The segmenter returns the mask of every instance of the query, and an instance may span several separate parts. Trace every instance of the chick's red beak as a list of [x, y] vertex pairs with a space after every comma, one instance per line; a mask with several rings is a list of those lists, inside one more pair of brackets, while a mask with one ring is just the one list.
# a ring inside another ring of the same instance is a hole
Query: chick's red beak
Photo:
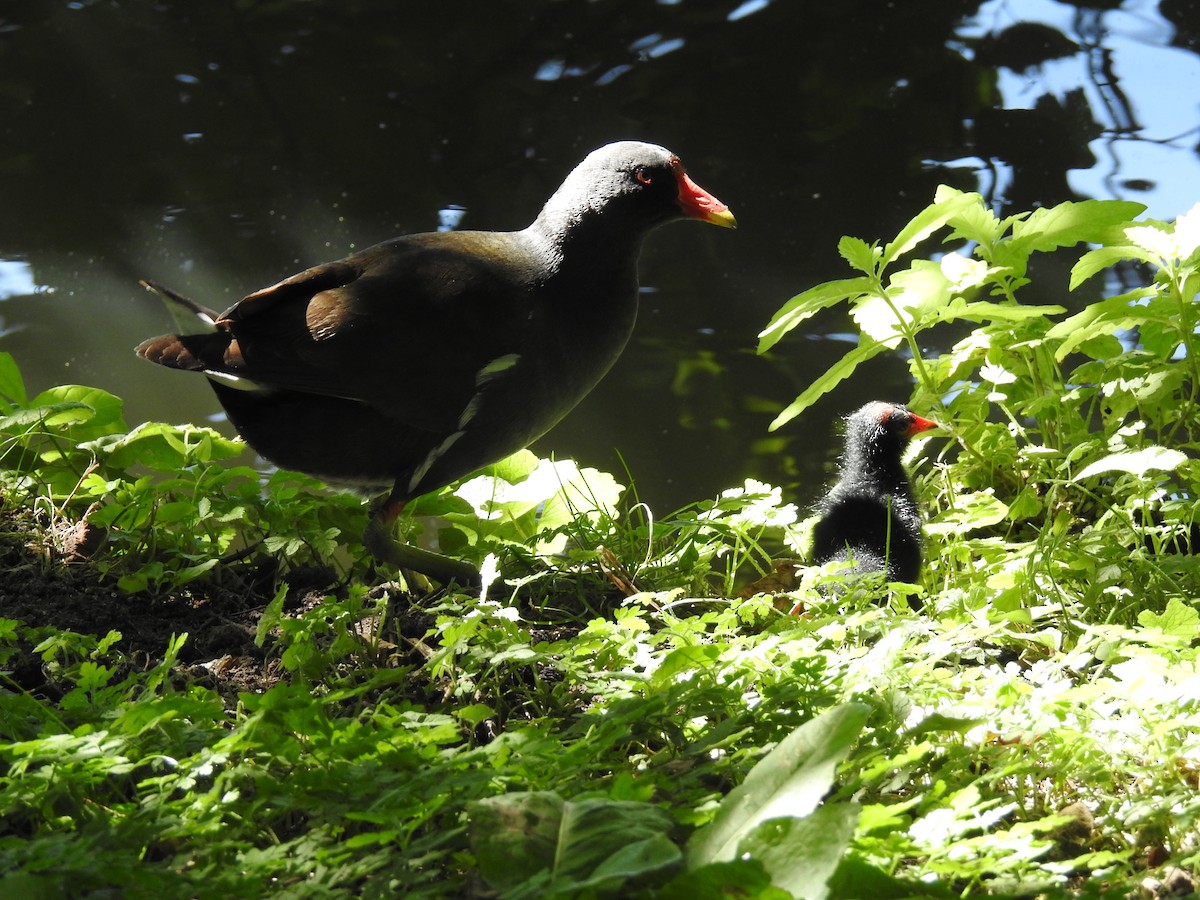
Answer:
[[910, 438], [920, 433], [931, 429], [940, 428], [940, 425], [934, 421], [912, 414], [910, 417], [910, 422], [904, 434], [905, 438]]
[[726, 228], [736, 228], [736, 219], [725, 204], [693, 181], [687, 174], [678, 158], [671, 160], [679, 185], [678, 201], [681, 209], [686, 216]]

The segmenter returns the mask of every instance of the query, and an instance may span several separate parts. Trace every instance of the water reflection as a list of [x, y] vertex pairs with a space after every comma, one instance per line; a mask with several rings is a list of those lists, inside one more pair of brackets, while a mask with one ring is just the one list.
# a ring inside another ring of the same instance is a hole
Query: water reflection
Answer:
[[909, 377], [902, 357], [883, 357], [785, 433], [767, 435], [766, 423], [845, 350], [846, 320], [831, 312], [763, 358], [753, 354], [757, 334], [788, 296], [846, 273], [835, 247], [842, 234], [886, 240], [931, 198], [939, 182], [986, 194], [998, 213], [1091, 196], [1140, 199], [1161, 219], [1174, 218], [1200, 198], [1200, 37], [1186, 2], [1137, 0], [1080, 5], [1044, 0], [909, 0], [871, 5], [869, 19], [856, 6], [759, 0], [655, 1], [464, 0], [461, 5], [311, 2], [226, 4], [211, 16], [191, 16], [182, 4], [8, 4], [0, 12], [6, 66], [0, 76], [0, 198], [0, 292], [9, 326], [28, 326], [4, 337], [35, 391], [66, 380], [99, 385], [125, 398], [129, 424], [152, 418], [202, 422], [217, 408], [209, 390], [148, 371], [129, 348], [166, 327], [161, 309], [137, 287], [138, 277], [159, 280], [217, 309], [281, 277], [398, 234], [458, 225], [444, 214], [469, 207], [471, 228], [523, 228], [574, 163], [595, 146], [626, 136], [656, 140], [679, 152], [696, 178], [736, 209], [741, 227], [728, 242], [681, 227], [654, 234], [643, 253], [641, 319], [626, 354], [592, 396], [535, 449], [619, 473], [626, 460], [652, 506], [670, 507], [718, 492], [748, 475], [785, 484], [800, 503], [823, 483], [839, 415], [876, 396], [903, 397]]
[[12, 260], [0, 259], [0, 301], [17, 296], [32, 295], [38, 290], [38, 286], [34, 279], [32, 267], [25, 260]]
[[[1192, 51], [1173, 45], [1179, 34], [1177, 26], [1165, 17], [1157, 3], [1135, 0], [1117, 9], [1092, 9], [1044, 0], [988, 0], [956, 32], [967, 43], [957, 45], [969, 56], [976, 47], [982, 60], [996, 67], [996, 87], [1005, 110], [1036, 110], [1052, 104], [1067, 109], [1081, 96], [1098, 130], [1087, 142], [1092, 164], [1069, 167], [1066, 182], [1079, 195], [1131, 199], [1147, 204], [1151, 215], [1168, 220], [1181, 213], [1200, 192], [1200, 158], [1195, 151], [1200, 132], [1200, 59]], [[1002, 200], [1013, 179], [1012, 173], [997, 172], [992, 158], [987, 175], [994, 196]]]
[[452, 231], [457, 229], [461, 223], [467, 211], [465, 207], [452, 204], [443, 208], [438, 211], [438, 221], [437, 232], [443, 232]]

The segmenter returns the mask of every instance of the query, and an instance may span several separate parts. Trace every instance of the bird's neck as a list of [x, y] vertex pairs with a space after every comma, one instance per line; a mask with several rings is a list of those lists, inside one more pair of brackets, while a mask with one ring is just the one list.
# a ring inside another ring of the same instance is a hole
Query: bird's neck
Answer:
[[898, 490], [909, 492], [907, 476], [899, 459], [895, 454], [885, 453], [873, 453], [859, 448], [850, 451], [844, 459], [842, 468], [844, 476], [849, 476], [860, 482], [869, 484], [882, 491], [893, 492]]
[[581, 271], [585, 277], [603, 282], [612, 279], [627, 281], [636, 278], [636, 266], [644, 238], [649, 229], [634, 227], [618, 218], [600, 215], [597, 210], [575, 207], [559, 207], [550, 203], [526, 231], [526, 235], [538, 252], [548, 263], [547, 272], [550, 276], [569, 271], [576, 277]]

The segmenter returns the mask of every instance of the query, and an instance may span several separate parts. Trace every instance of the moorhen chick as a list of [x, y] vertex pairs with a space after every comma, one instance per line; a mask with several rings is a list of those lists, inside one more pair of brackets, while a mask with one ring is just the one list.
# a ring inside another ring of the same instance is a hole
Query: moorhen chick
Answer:
[[407, 503], [529, 445], [562, 419], [609, 370], [628, 342], [638, 309], [637, 261], [645, 234], [664, 223], [686, 217], [733, 229], [737, 223], [726, 206], [691, 180], [679, 158], [661, 146], [625, 140], [598, 148], [571, 172], [529, 227], [515, 232], [454, 231], [403, 236], [308, 270], [251, 294], [218, 314], [157, 285], [142, 282], [165, 301], [181, 332], [149, 339], [136, 348], [137, 355], [160, 365], [205, 373], [234, 427], [254, 450], [272, 463], [340, 485], [391, 492], [374, 510], [363, 542], [377, 559], [447, 581], [477, 578], [473, 568], [392, 540], [391, 525]]
[[939, 425], [912, 413], [902, 405], [872, 401], [848, 416], [839, 480], [819, 506], [820, 518], [814, 529], [813, 559], [818, 565], [835, 560], [851, 561], [853, 573], [886, 572], [887, 580], [912, 583], [919, 577], [921, 565], [921, 523], [918, 507], [900, 457], [912, 436]]

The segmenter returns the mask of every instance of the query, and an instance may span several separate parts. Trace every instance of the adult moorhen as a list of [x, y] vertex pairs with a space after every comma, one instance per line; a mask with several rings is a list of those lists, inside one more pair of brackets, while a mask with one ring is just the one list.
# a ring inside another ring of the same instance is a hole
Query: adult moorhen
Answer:
[[912, 436], [939, 426], [899, 405], [883, 402], [869, 402], [848, 417], [839, 481], [820, 504], [820, 518], [814, 529], [813, 560], [819, 564], [835, 560], [852, 562], [854, 573], [886, 572], [887, 580], [914, 583], [919, 576], [921, 564], [921, 524], [919, 510], [900, 457]]
[[726, 206], [690, 179], [678, 157], [659, 145], [624, 140], [594, 150], [570, 173], [529, 227], [515, 232], [458, 231], [401, 236], [343, 259], [312, 268], [247, 296], [219, 315], [155, 284], [143, 283], [163, 298], [181, 332], [153, 338], [136, 347], [137, 355], [161, 365], [205, 373], [235, 428], [260, 455], [276, 464], [338, 484], [390, 492], [373, 513], [363, 542], [376, 558], [445, 580], [470, 580], [475, 571], [392, 540], [389, 528], [407, 502], [527, 446], [563, 418], [611, 368], [630, 337], [638, 307], [637, 261], [645, 234], [662, 223], [686, 217], [733, 229], [737, 223]]

